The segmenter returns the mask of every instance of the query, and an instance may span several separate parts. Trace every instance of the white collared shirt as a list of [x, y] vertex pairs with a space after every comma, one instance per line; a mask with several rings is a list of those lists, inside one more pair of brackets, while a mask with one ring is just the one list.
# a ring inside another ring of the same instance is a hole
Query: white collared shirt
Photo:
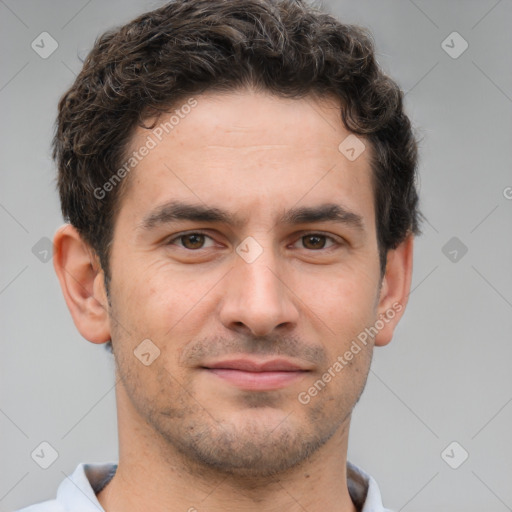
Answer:
[[[73, 474], [62, 481], [58, 488], [56, 499], [43, 502], [19, 510], [16, 512], [105, 512], [95, 495], [106, 485], [117, 469], [117, 464], [113, 462], [90, 464], [82, 463], [78, 465]], [[350, 462], [347, 462], [347, 475], [348, 489], [351, 497], [359, 512], [392, 512], [383, 507], [381, 496], [377, 483], [370, 475]]]

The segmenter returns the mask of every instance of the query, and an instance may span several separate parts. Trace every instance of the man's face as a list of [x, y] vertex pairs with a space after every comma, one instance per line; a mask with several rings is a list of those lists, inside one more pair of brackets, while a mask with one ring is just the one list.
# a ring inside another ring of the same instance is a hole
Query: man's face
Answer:
[[[342, 126], [338, 104], [312, 98], [287, 100], [259, 93], [243, 92], [220, 95], [208, 94], [196, 96], [197, 104], [135, 167], [116, 222], [111, 255], [111, 333], [121, 389], [118, 399], [139, 432], [189, 460], [226, 472], [265, 475], [297, 465], [327, 442], [347, 433], [351, 412], [365, 386], [373, 345], [369, 342], [306, 403], [300, 399], [347, 350], [359, 334], [378, 319], [380, 273], [368, 149], [352, 162], [337, 148], [349, 134]], [[228, 219], [191, 218], [188, 208], [172, 209], [174, 202], [225, 212]], [[151, 131], [138, 128], [130, 147], [133, 152], [146, 144]], [[327, 205], [336, 205], [346, 214], [336, 217], [309, 215]], [[301, 217], [286, 214], [301, 209], [312, 209]]]

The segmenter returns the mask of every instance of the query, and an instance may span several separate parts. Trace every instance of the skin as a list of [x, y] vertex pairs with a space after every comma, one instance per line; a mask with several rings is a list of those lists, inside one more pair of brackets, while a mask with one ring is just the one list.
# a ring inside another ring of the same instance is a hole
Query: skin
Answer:
[[[93, 344], [112, 340], [116, 364], [119, 441], [118, 473], [97, 498], [106, 511], [278, 511], [357, 511], [347, 491], [346, 457], [351, 413], [365, 386], [374, 347], [388, 344], [406, 305], [411, 283], [413, 236], [389, 252], [385, 276], [380, 274], [368, 144], [356, 161], [349, 161], [337, 148], [350, 133], [340, 123], [338, 102], [329, 98], [284, 99], [250, 89], [222, 94], [207, 93], [196, 97], [198, 104], [133, 170], [116, 221], [112, 245], [110, 294], [111, 306], [107, 300], [103, 273], [94, 254], [72, 226], [66, 224], [56, 233], [54, 264], [71, 314], [80, 333]], [[304, 371], [284, 386], [274, 390], [244, 389], [201, 367], [233, 355], [268, 360], [279, 356], [294, 362]], [[240, 225], [181, 220], [144, 230], [142, 221], [161, 204], [175, 199], [221, 208], [241, 217]], [[308, 390], [349, 347], [355, 338], [398, 303], [402, 307], [367, 344], [307, 405], [300, 402], [297, 395]], [[362, 228], [326, 221], [289, 225], [276, 222], [282, 212], [297, 206], [317, 206], [324, 203], [337, 203], [362, 218]], [[147, 367], [133, 353], [144, 339], [150, 339], [161, 354]], [[262, 253], [249, 264], [235, 250], [250, 235], [261, 245]], [[137, 127], [130, 150], [143, 146], [149, 131]], [[206, 237], [184, 239], [177, 236], [200, 229]], [[306, 237], [306, 232], [333, 238]]]

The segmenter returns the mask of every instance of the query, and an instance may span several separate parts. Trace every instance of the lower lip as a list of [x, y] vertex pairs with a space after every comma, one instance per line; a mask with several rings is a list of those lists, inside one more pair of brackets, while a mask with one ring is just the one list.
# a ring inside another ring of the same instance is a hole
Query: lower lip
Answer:
[[242, 370], [218, 368], [219, 369], [207, 369], [207, 371], [228, 382], [233, 385], [246, 390], [252, 390], [265, 391], [283, 388], [300, 379], [305, 375], [306, 371], [274, 371], [252, 372]]

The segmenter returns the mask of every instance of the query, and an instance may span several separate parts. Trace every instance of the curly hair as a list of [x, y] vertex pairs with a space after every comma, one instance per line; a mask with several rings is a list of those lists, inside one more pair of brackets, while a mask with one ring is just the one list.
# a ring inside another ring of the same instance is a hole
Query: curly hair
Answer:
[[385, 271], [388, 250], [397, 247], [409, 233], [419, 234], [418, 194], [416, 188], [417, 145], [410, 122], [403, 109], [403, 93], [395, 82], [384, 74], [376, 62], [371, 33], [359, 26], [344, 24], [302, 0], [174, 0], [157, 9], [146, 13], [123, 26], [107, 31], [97, 39], [74, 83], [59, 101], [55, 134], [53, 140], [53, 156], [58, 166], [58, 186], [63, 216], [71, 223], [99, 257], [108, 291], [110, 249], [116, 217], [127, 179], [100, 198], [96, 191], [112, 178], [113, 173], [126, 161], [129, 144], [136, 126], [147, 128], [145, 121], [172, 108], [185, 99], [208, 90], [227, 92], [246, 87], [267, 91], [281, 97], [301, 98], [311, 94], [335, 96], [341, 102], [340, 119], [351, 132], [364, 136], [369, 141], [381, 273]]

